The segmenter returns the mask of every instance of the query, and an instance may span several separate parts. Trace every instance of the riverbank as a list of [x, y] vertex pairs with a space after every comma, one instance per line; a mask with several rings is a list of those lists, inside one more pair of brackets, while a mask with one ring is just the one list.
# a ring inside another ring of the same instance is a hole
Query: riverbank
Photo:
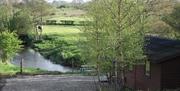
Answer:
[[[0, 63], [0, 77], [9, 77], [17, 75], [20, 73], [20, 67], [16, 66], [12, 64], [6, 64]], [[37, 74], [42, 74], [48, 72], [43, 70], [31, 68], [23, 68], [23, 73], [26, 74], [32, 75]]]
[[80, 67], [80, 66], [85, 64], [86, 63], [85, 60], [82, 59], [81, 50], [80, 46], [81, 42], [85, 40], [83, 34], [80, 30], [81, 27], [73, 26], [67, 26], [49, 25], [45, 25], [44, 28], [42, 38], [42, 40], [40, 41], [35, 42], [34, 45], [33, 49], [37, 51], [44, 57], [52, 62], [56, 64], [59, 64], [65, 66], [72, 67]]
[[70, 76], [74, 75], [79, 76], [88, 76], [93, 75], [87, 72], [84, 72], [84, 73], [77, 71], [79, 72], [75, 72], [69, 71], [71, 72], [66, 72], [62, 73], [64, 72], [54, 71], [49, 71], [43, 70], [36, 68], [38, 69], [34, 68], [23, 68], [23, 72], [24, 73], [20, 74], [20, 67], [16, 66], [12, 64], [7, 64], [7, 65], [0, 63], [0, 78], [9, 78], [18, 77], [19, 75], [22, 76], [29, 76], [44, 75], [65, 75]]

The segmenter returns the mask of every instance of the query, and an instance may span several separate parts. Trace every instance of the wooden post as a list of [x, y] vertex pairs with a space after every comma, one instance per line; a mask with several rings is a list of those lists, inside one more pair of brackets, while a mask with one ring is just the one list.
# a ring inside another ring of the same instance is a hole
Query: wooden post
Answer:
[[74, 59], [72, 59], [72, 73], [74, 73]]
[[20, 62], [20, 74], [24, 73], [23, 72], [23, 57]]

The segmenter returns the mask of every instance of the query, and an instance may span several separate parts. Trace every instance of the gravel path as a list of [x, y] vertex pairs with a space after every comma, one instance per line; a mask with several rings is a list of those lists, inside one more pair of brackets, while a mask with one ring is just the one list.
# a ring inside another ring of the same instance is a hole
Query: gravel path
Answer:
[[45, 75], [43, 75], [38, 76], [24, 76], [13, 78], [6, 79], [0, 80], [0, 91], [96, 91], [95, 82], [96, 77], [84, 76], [59, 76]]

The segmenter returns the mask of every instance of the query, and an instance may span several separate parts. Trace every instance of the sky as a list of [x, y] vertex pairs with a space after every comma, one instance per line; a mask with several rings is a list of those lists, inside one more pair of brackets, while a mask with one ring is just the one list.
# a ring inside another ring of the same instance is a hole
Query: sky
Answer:
[[[72, 0], [60, 0], [63, 1], [72, 2]], [[49, 2], [55, 1], [53, 0], [45, 0]], [[86, 1], [91, 1], [89, 0], [83, 0]], [[59, 0], [57, 0], [57, 1], [58, 1]]]

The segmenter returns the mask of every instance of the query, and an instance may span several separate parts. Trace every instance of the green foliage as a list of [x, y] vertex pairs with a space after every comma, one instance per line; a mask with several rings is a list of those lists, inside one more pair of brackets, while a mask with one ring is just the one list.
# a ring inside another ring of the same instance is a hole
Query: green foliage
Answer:
[[15, 7], [14, 12], [15, 13], [11, 13], [11, 12], [7, 6], [2, 5], [1, 7], [0, 5], [0, 31], [4, 31], [15, 32], [19, 35], [22, 34], [28, 34], [30, 33], [33, 26], [32, 25], [32, 19], [30, 15], [30, 11], [29, 13], [28, 10], [24, 9], [18, 9], [18, 11]]
[[111, 61], [104, 61], [100, 63], [100, 69], [102, 73], [106, 73], [114, 71], [113, 70], [113, 62]]
[[156, 4], [152, 5], [157, 7], [151, 7], [156, 9], [154, 10], [156, 11], [152, 11], [153, 15], [152, 14], [145, 25], [146, 26], [146, 30], [148, 30], [148, 34], [150, 34], [154, 36], [155, 34], [155, 36], [168, 38], [175, 39], [179, 38], [178, 28], [179, 14], [178, 9], [179, 3], [173, 0], [164, 1], [158, 0], [160, 1], [156, 0], [158, 1]]
[[[145, 31], [144, 29], [145, 19], [147, 18], [145, 10], [145, 3], [140, 1], [137, 2], [133, 0], [95, 0], [91, 2], [89, 9], [89, 14], [93, 19], [93, 21], [90, 26], [85, 26], [83, 30], [84, 30], [85, 36], [87, 40], [84, 46], [86, 52], [90, 54], [83, 56], [92, 58], [90, 60], [94, 61], [99, 65], [101, 66], [101, 62], [105, 67], [99, 67], [106, 72], [111, 71], [110, 68], [112, 69], [112, 62], [116, 62], [121, 69], [122, 67], [122, 69], [126, 66], [130, 64], [135, 64], [140, 61], [138, 60], [143, 60], [145, 57], [143, 52], [144, 40]], [[107, 69], [103, 69], [106, 68], [107, 66]]]
[[28, 1], [27, 1], [25, 5], [27, 6], [25, 7], [28, 7], [32, 13], [32, 14], [36, 15], [40, 15], [38, 16], [42, 15], [39, 13], [43, 13], [43, 15], [47, 13], [47, 12], [51, 6], [44, 0], [30, 0]]
[[53, 9], [51, 5], [50, 5], [44, 0], [30, 0], [26, 1], [26, 3], [24, 5], [24, 7], [28, 9], [31, 13], [31, 16], [33, 16], [33, 19], [34, 23], [39, 23], [39, 21], [41, 21], [42, 16], [45, 16], [50, 14]]
[[77, 26], [81, 26], [85, 23], [87, 23], [89, 22], [84, 20], [86, 19], [79, 17], [61, 17], [63, 16], [59, 17], [55, 16], [53, 18], [46, 20], [46, 25], [72, 25], [70, 26], [74, 25]]
[[[141, 61], [139, 60], [143, 60], [141, 62], [144, 62], [145, 57], [143, 49], [144, 47], [144, 35], [142, 34], [141, 33], [138, 29], [137, 31], [135, 30], [127, 30], [124, 34], [123, 32], [122, 38], [125, 40], [122, 42], [122, 49], [121, 49], [123, 53], [123, 57], [125, 61], [126, 66], [127, 65], [131, 64], [130, 65], [134, 64], [133, 65], [139, 62]], [[142, 29], [141, 31], [143, 31]], [[136, 26], [137, 28], [137, 25]]]
[[59, 35], [47, 35], [42, 38], [45, 39], [41, 42], [35, 44], [37, 45], [35, 45], [42, 55], [51, 60], [55, 63], [58, 64], [62, 64], [67, 66], [71, 66], [74, 65], [76, 67], [80, 67], [83, 63], [84, 65], [84, 61], [82, 59], [81, 61], [81, 56], [80, 51], [76, 45], [72, 43], [68, 43], [68, 42], [60, 38]]
[[32, 19], [29, 12], [26, 10], [19, 10], [21, 11], [17, 11], [17, 12], [13, 14], [13, 16], [10, 20], [10, 28], [9, 26], [10, 30], [10, 31], [14, 31], [17, 32], [18, 35], [24, 34], [28, 34], [32, 33], [33, 24], [32, 23]]
[[58, 21], [54, 20], [46, 20], [46, 25], [56, 25], [57, 23], [56, 22]]
[[74, 25], [74, 22], [76, 21], [65, 20], [61, 20], [61, 23], [64, 25]]
[[26, 9], [18, 9], [14, 7], [13, 8], [13, 12], [12, 14], [11, 10], [8, 9], [10, 8], [4, 5], [3, 5], [1, 6], [0, 7], [0, 30], [1, 32], [5, 31], [16, 33], [17, 35], [16, 37], [20, 38], [24, 43], [25, 44], [30, 44], [31, 41], [30, 41], [26, 39], [28, 38], [24, 39], [24, 36], [30, 36], [30, 34], [32, 34], [33, 23], [32, 22], [32, 17], [30, 16], [30, 12]]
[[9, 22], [10, 16], [10, 12], [8, 8], [9, 7], [7, 7], [3, 5], [1, 5], [0, 8], [0, 31], [4, 31], [9, 29], [9, 24], [10, 26]]
[[81, 35], [81, 31], [77, 28], [79, 27], [71, 26], [63, 26], [47, 25], [45, 26], [44, 27], [43, 36], [43, 40], [36, 43], [35, 44], [35, 49], [39, 50], [41, 54], [47, 58], [47, 59], [51, 59], [52, 62], [59, 64], [67, 65], [68, 66], [72, 66], [72, 62], [73, 64], [73, 66], [78, 67], [85, 63], [81, 58], [80, 50], [77, 45], [78, 40], [84, 38]]
[[180, 16], [179, 18], [180, 14], [180, 4], [178, 3], [177, 3], [174, 8], [174, 9], [171, 14], [166, 15], [161, 19], [164, 21], [176, 30], [178, 30], [179, 32], [180, 28]]
[[1, 32], [0, 35], [0, 56], [2, 60], [2, 62], [7, 63], [10, 61], [10, 57], [11, 58], [20, 50], [21, 46], [20, 43], [21, 45], [21, 41], [19, 40], [18, 39], [15, 33], [3, 32]]

